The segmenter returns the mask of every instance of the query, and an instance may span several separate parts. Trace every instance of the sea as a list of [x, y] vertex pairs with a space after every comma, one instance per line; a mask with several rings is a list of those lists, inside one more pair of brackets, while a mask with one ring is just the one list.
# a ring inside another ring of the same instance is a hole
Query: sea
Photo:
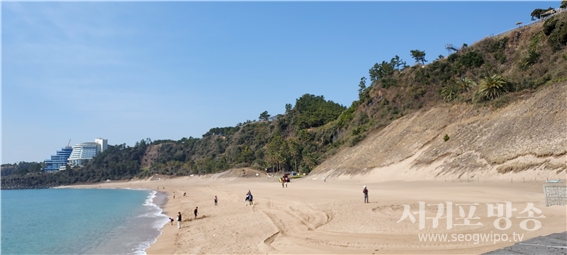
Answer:
[[162, 211], [161, 207], [165, 204], [167, 197], [165, 193], [148, 190], [118, 189], [40, 189], [36, 190], [1, 190], [1, 254], [145, 254], [145, 250], [154, 242], [161, 233], [161, 229], [168, 222], [168, 218]]

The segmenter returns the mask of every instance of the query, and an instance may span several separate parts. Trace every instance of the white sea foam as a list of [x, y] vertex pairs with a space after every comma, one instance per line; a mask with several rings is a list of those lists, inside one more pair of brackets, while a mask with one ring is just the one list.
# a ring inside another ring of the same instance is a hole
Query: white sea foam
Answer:
[[[150, 243], [151, 242], [143, 242], [139, 244], [138, 245], [133, 252], [133, 254], [142, 255], [146, 255], [147, 253], [146, 254], [145, 250], [150, 247], [151, 244], [155, 242], [155, 239], [154, 241]], [[157, 241], [157, 238], [156, 239]]]
[[137, 217], [157, 218], [152, 227], [155, 229], [159, 230], [159, 234], [151, 241], [147, 241], [139, 243], [133, 254], [146, 254], [145, 250], [151, 246], [151, 244], [156, 243], [157, 239], [162, 233], [162, 228], [169, 222], [169, 218], [167, 215], [163, 214], [163, 210], [158, 206], [154, 202], [154, 200], [157, 196], [157, 191], [151, 190], [147, 198], [144, 203], [144, 206], [148, 207], [151, 211], [143, 214]]

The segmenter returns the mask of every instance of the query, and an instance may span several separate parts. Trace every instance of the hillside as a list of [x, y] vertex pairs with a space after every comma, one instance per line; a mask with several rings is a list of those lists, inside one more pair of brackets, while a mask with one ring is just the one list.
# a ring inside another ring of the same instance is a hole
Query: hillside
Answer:
[[554, 172], [565, 173], [565, 83], [567, 79], [567, 10], [543, 20], [499, 35], [485, 38], [471, 45], [464, 44], [447, 57], [441, 56], [427, 64], [422, 51], [410, 50], [411, 54], [422, 53], [419, 63], [409, 67], [397, 54], [391, 60], [378, 62], [369, 69], [369, 82], [364, 76], [359, 82], [359, 98], [347, 108], [321, 96], [306, 94], [298, 98], [295, 103], [285, 105], [285, 113], [274, 117], [263, 111], [258, 121], [246, 121], [230, 127], [213, 127], [200, 138], [189, 137], [176, 141], [143, 139], [134, 146], [114, 145], [84, 165], [55, 173], [40, 173], [40, 164], [2, 165], [2, 188], [46, 187], [82, 183], [150, 177], [156, 175], [183, 176], [194, 174], [218, 173], [229, 169], [250, 168], [258, 170], [291, 171], [316, 174], [349, 175], [368, 172], [372, 169], [401, 167], [419, 169], [420, 179], [451, 175], [468, 177], [483, 172], [489, 175], [519, 172], [525, 173], [540, 168], [544, 176]]
[[[371, 83], [367, 88], [361, 79], [360, 98], [347, 109], [341, 108], [321, 97], [305, 95], [298, 99], [293, 107], [286, 108], [286, 113], [267, 121], [241, 123], [235, 127], [215, 128], [189, 146], [182, 145], [190, 140], [150, 145], [143, 159], [142, 167], [149, 173], [166, 173], [181, 174], [214, 172], [230, 168], [251, 167], [258, 169], [270, 168], [307, 172], [333, 169], [328, 165], [337, 165], [334, 159], [349, 151], [364, 150], [370, 143], [377, 147], [383, 147], [382, 156], [373, 156], [373, 160], [360, 159], [341, 163], [341, 168], [358, 170], [380, 166], [385, 166], [409, 157], [435, 137], [447, 133], [451, 139], [446, 144], [455, 146], [468, 138], [445, 128], [457, 128], [449, 125], [458, 121], [468, 121], [480, 128], [492, 128], [498, 131], [488, 134], [475, 133], [470, 135], [480, 136], [496, 142], [488, 147], [487, 142], [475, 145], [493, 149], [495, 156], [475, 156], [461, 153], [453, 165], [460, 160], [467, 159], [456, 169], [445, 171], [458, 171], [462, 168], [478, 169], [503, 162], [514, 157], [508, 154], [518, 149], [506, 147], [516, 143], [530, 143], [531, 139], [524, 139], [535, 130], [526, 131], [507, 145], [497, 143], [515, 134], [510, 125], [499, 122], [513, 122], [515, 118], [528, 118], [514, 113], [504, 114], [515, 109], [510, 106], [535, 96], [547, 101], [557, 93], [541, 95], [537, 92], [567, 80], [567, 50], [567, 11], [551, 18], [492, 37], [485, 38], [470, 46], [464, 45], [456, 52], [445, 58], [438, 59], [427, 65], [408, 66], [397, 56], [390, 61], [375, 65], [369, 70]], [[399, 131], [409, 133], [414, 129], [422, 134], [412, 138], [389, 133], [399, 129], [398, 125], [406, 125], [412, 128]], [[426, 151], [416, 164], [423, 165], [436, 162], [439, 155]], [[532, 145], [550, 146], [545, 138], [538, 138]], [[456, 148], [446, 148], [441, 154], [445, 156], [456, 154]], [[496, 115], [489, 119], [482, 119], [478, 116], [498, 112], [507, 118]], [[486, 83], [502, 80], [502, 87], [490, 88]], [[548, 110], [562, 107], [554, 105], [538, 105]], [[561, 128], [556, 125], [545, 126], [558, 132]], [[381, 135], [389, 137], [386, 141], [375, 139]], [[513, 169], [528, 168], [520, 163]], [[371, 150], [361, 154], [374, 155], [375, 151]], [[537, 157], [549, 153], [537, 151]], [[461, 123], [460, 129], [472, 128]], [[507, 172], [502, 164], [499, 171]], [[523, 146], [526, 152], [533, 147]], [[404, 140], [413, 141], [406, 146]], [[524, 126], [527, 130], [537, 127]], [[363, 140], [363, 147], [357, 146]]]
[[[477, 107], [467, 104], [442, 104], [427, 110], [422, 110], [399, 119], [378, 132], [371, 135], [357, 146], [343, 150], [317, 167], [311, 174], [336, 176], [375, 173], [391, 174], [383, 179], [427, 179], [452, 177], [457, 178], [468, 178], [478, 176], [482, 178], [498, 178], [498, 174], [526, 172], [526, 176], [553, 179], [565, 177], [567, 149], [567, 82], [561, 82], [544, 88], [537, 92], [522, 94], [523, 100], [519, 100], [503, 108]], [[397, 166], [393, 174], [387, 166]], [[449, 140], [444, 141], [445, 134], [449, 135]], [[414, 175], [422, 170], [424, 174]]]

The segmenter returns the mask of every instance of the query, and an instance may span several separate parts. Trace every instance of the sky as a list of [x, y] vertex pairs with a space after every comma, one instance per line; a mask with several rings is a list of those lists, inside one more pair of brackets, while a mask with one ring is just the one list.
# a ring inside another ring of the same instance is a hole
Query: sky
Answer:
[[327, 99], [348, 107], [358, 96], [358, 84], [375, 62], [388, 61], [397, 54], [409, 64], [414, 64], [409, 51], [416, 49], [426, 51], [426, 58], [430, 63], [440, 55], [447, 56], [446, 44], [450, 43], [458, 47], [464, 43], [471, 44], [484, 38], [515, 28], [517, 22], [530, 23], [530, 13], [537, 8], [559, 7], [561, 1], [503, 2], [299, 2], [182, 2], [20, 2], [2, 1], [1, 6], [2, 163], [31, 162], [43, 161], [68, 144], [73, 145], [84, 142], [93, 142], [95, 138], [107, 138], [110, 145], [125, 144], [131, 146], [143, 139], [159, 140], [164, 139], [178, 140], [184, 137], [202, 137], [210, 128], [234, 126], [248, 120], [256, 120], [264, 110], [272, 115], [283, 114], [287, 103], [294, 105], [296, 100], [304, 94], [322, 95]]

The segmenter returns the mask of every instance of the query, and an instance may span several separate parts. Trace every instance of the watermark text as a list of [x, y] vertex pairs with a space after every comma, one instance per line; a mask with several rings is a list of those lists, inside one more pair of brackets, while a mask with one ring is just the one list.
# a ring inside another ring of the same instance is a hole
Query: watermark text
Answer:
[[513, 232], [511, 235], [503, 233], [495, 233], [491, 232], [489, 233], [484, 233], [450, 234], [430, 233], [418, 234], [418, 238], [420, 242], [443, 242], [447, 243], [452, 242], [472, 242], [475, 244], [486, 243], [490, 243], [495, 244], [501, 242], [512, 242], [514, 243], [523, 241], [524, 234], [520, 234]]

